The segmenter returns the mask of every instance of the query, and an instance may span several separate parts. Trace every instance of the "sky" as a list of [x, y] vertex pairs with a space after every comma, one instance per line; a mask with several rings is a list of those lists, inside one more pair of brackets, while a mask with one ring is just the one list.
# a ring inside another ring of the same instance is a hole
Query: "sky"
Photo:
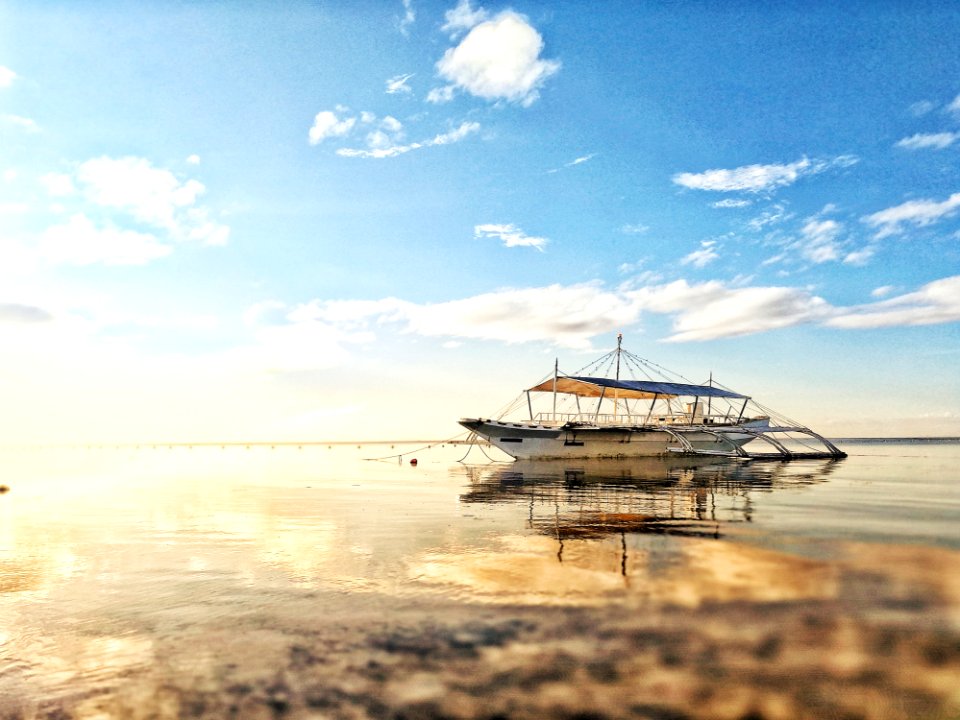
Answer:
[[5, 442], [435, 439], [457, 436], [459, 416], [489, 416], [554, 368], [573, 373], [617, 343], [698, 383], [713, 378], [829, 435], [960, 435], [960, 15], [946, 3], [537, 2], [389, 0], [338, 2], [60, 2], [0, 0], [0, 433]]

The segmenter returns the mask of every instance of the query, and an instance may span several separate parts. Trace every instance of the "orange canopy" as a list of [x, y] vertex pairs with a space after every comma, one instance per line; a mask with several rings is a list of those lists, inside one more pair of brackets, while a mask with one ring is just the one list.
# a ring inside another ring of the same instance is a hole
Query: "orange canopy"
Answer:
[[[556, 392], [561, 393], [573, 394], [582, 397], [600, 397], [602, 393], [606, 398], [633, 399], [651, 399], [657, 397], [664, 399], [676, 397], [675, 395], [621, 387], [606, 387], [576, 378], [563, 376], [556, 379]], [[530, 389], [530, 391], [553, 392], [555, 379], [551, 378]]]

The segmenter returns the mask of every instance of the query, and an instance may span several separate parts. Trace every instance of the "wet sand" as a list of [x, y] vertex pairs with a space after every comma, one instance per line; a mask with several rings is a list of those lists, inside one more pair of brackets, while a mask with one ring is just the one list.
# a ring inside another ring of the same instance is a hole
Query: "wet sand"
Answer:
[[911, 548], [878, 555], [873, 547], [857, 547], [834, 572], [835, 594], [829, 599], [780, 602], [708, 602], [688, 608], [640, 603], [633, 607], [564, 607], [399, 603], [387, 612], [355, 612], [345, 601], [308, 593], [276, 615], [265, 609], [240, 621], [230, 616], [156, 640], [151, 650], [152, 661], [75, 695], [32, 699], [29, 688], [21, 688], [19, 701], [9, 685], [0, 708], [2, 718], [425, 718], [693, 718], [789, 720], [835, 718], [874, 720], [960, 717], [960, 607], [957, 603], [960, 568], [955, 553]]

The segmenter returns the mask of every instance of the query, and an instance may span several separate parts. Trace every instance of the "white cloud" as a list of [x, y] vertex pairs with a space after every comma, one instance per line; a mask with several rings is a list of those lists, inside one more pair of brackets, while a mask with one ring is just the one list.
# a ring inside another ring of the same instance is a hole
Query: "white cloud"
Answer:
[[628, 224], [623, 225], [620, 229], [620, 231], [625, 234], [642, 234], [647, 233], [650, 229], [650, 227], [641, 223]]
[[879, 239], [884, 237], [903, 233], [907, 226], [922, 227], [930, 225], [955, 214], [960, 207], [960, 192], [953, 194], [945, 200], [940, 202], [932, 200], [912, 200], [861, 218], [867, 225], [877, 229], [875, 238]]
[[524, 107], [531, 105], [539, 96], [539, 89], [548, 78], [559, 70], [560, 62], [553, 60], [544, 60], [539, 57], [544, 45], [539, 32], [529, 24], [523, 16], [511, 11], [505, 11], [494, 18], [475, 25], [456, 47], [448, 49], [437, 65], [439, 75], [451, 83], [444, 88], [430, 93], [428, 100], [439, 102], [452, 97], [454, 90], [459, 89], [486, 100], [503, 100], [520, 103]]
[[455, 97], [455, 88], [452, 86], [442, 86], [444, 87], [434, 88], [430, 90], [427, 96], [427, 101], [436, 104], [440, 104], [449, 102]]
[[38, 124], [32, 119], [16, 115], [7, 114], [0, 116], [0, 122], [6, 125], [14, 127], [26, 133], [36, 133], [40, 131]]
[[384, 132], [377, 130], [368, 134], [366, 139], [368, 147], [372, 149], [380, 149], [389, 147], [391, 143], [389, 136]]
[[475, 10], [472, 9], [470, 0], [459, 0], [457, 6], [445, 13], [445, 24], [441, 27], [441, 31], [445, 32], [454, 37], [484, 21], [489, 17], [487, 13], [482, 7]]
[[802, 289], [778, 287], [734, 288], [709, 302], [684, 311], [674, 323], [674, 333], [667, 339], [673, 342], [694, 341], [754, 334], [816, 321], [823, 317], [829, 310], [829, 305], [821, 298], [814, 296]]
[[205, 191], [204, 186], [196, 180], [180, 181], [169, 171], [152, 167], [146, 159], [130, 157], [117, 159], [102, 157], [81, 163], [77, 171], [76, 176], [87, 198], [97, 205], [127, 210], [140, 221], [169, 229], [176, 225], [174, 217], [178, 209], [193, 205]]
[[826, 323], [830, 327], [867, 329], [871, 328], [936, 324], [960, 321], [960, 276], [952, 276], [928, 283], [916, 291], [878, 302], [845, 309], [841, 311]]
[[89, 218], [82, 214], [75, 214], [64, 224], [48, 228], [42, 235], [39, 242], [39, 252], [48, 262], [78, 265], [104, 264], [109, 265], [142, 265], [171, 253], [171, 247], [162, 244], [154, 235], [111, 227], [97, 228]]
[[349, 133], [355, 124], [356, 118], [346, 118], [341, 121], [333, 111], [321, 111], [315, 116], [314, 123], [309, 132], [309, 141], [311, 145], [315, 145], [330, 137], [341, 137]]
[[948, 105], [946, 109], [951, 112], [960, 113], [960, 95], [957, 95], [952, 102]]
[[337, 149], [336, 154], [345, 157], [351, 157], [381, 159], [396, 156], [427, 147], [439, 146], [457, 142], [480, 129], [479, 123], [473, 122], [464, 122], [456, 129], [447, 133], [440, 134], [429, 140], [402, 145], [396, 145], [385, 147], [374, 147], [368, 150], [345, 148]]
[[912, 104], [908, 109], [911, 114], [916, 117], [921, 117], [928, 114], [933, 111], [936, 107], [934, 103], [928, 100], [923, 100]]
[[213, 244], [225, 244], [230, 229], [209, 219], [207, 210], [196, 205], [198, 199], [206, 190], [203, 184], [193, 179], [181, 181], [171, 171], [153, 167], [146, 159], [131, 157], [118, 158], [101, 157], [81, 163], [76, 172], [76, 180], [88, 201], [100, 207], [118, 209], [130, 214], [137, 221], [165, 230], [176, 240], [192, 240]]
[[587, 155], [575, 158], [574, 160], [565, 164], [565, 167], [571, 167], [588, 162], [596, 156], [595, 152]]
[[836, 307], [804, 287], [740, 287], [746, 277], [729, 285], [714, 280], [693, 285], [684, 280], [638, 288], [628, 281], [615, 289], [606, 289], [601, 282], [524, 288], [507, 288], [456, 300], [431, 304], [417, 304], [390, 297], [381, 300], [311, 301], [286, 314], [282, 325], [295, 325], [297, 330], [278, 329], [278, 334], [295, 333], [300, 342], [308, 343], [312, 326], [326, 340], [335, 339], [338, 348], [345, 342], [364, 342], [371, 339], [373, 327], [397, 326], [401, 332], [450, 340], [476, 339], [515, 343], [545, 341], [572, 348], [589, 348], [591, 338], [633, 325], [646, 313], [673, 316], [673, 331], [667, 342], [702, 341], [753, 334], [806, 324], [845, 328], [862, 328], [954, 322], [960, 320], [960, 275], [928, 283], [914, 293], [850, 308]]
[[251, 306], [244, 312], [242, 317], [244, 324], [250, 326], [279, 324], [285, 317], [287, 308], [286, 304], [278, 300], [271, 300], [260, 301]]
[[610, 332], [637, 320], [637, 310], [629, 299], [618, 293], [607, 291], [597, 284], [582, 284], [565, 287], [558, 285], [536, 288], [506, 289], [469, 298], [431, 305], [411, 306], [406, 312], [407, 331], [427, 336], [484, 339], [517, 343], [535, 340], [548, 340], [567, 347], [590, 348], [590, 337]]
[[786, 206], [778, 203], [766, 209], [758, 216], [748, 221], [746, 225], [755, 231], [759, 231], [768, 226], [776, 225], [787, 221], [793, 218], [794, 214], [787, 211]]
[[347, 332], [333, 326], [318, 322], [301, 321], [285, 324], [258, 328], [254, 333], [256, 342], [253, 346], [238, 349], [231, 354], [231, 360], [255, 370], [265, 370], [269, 372], [302, 372], [335, 367], [343, 364], [350, 358], [347, 346], [372, 342], [375, 338], [371, 332]]
[[669, 284], [641, 289], [632, 293], [642, 309], [676, 315], [672, 335], [666, 339], [671, 342], [698, 341], [752, 334], [820, 320], [829, 314], [830, 306], [822, 299], [802, 289], [785, 287], [762, 287], [728, 288], [716, 280], [692, 286], [683, 279]]
[[923, 149], [927, 148], [942, 149], [947, 148], [960, 138], [960, 133], [948, 132], [941, 132], [939, 133], [919, 133], [907, 138], [904, 138], [897, 142], [895, 146], [901, 148], [911, 150]]
[[[181, 179], [168, 170], [154, 167], [145, 159], [133, 157], [116, 158], [100, 157], [81, 163], [72, 174], [48, 173], [39, 179], [49, 196], [58, 200], [55, 212], [73, 214], [68, 222], [48, 229], [38, 242], [44, 249], [41, 255], [54, 262], [126, 264], [139, 264], [167, 254], [171, 251], [161, 240], [193, 241], [211, 245], [224, 245], [229, 237], [230, 228], [211, 219], [208, 209], [197, 203], [205, 191], [204, 185], [193, 179]], [[68, 232], [76, 232], [77, 243], [69, 243]], [[158, 230], [163, 232], [163, 238], [156, 237]], [[124, 228], [131, 224], [139, 227]]]
[[0, 88], [5, 88], [10, 87], [18, 76], [14, 71], [4, 66], [0, 66]]
[[835, 158], [823, 160], [811, 160], [805, 157], [795, 162], [787, 164], [752, 165], [731, 169], [714, 169], [699, 173], [678, 173], [672, 177], [673, 182], [686, 188], [722, 192], [750, 192], [754, 193], [769, 192], [781, 187], [789, 186], [802, 177], [817, 174], [835, 167], [847, 167], [856, 163], [858, 159], [852, 156], [839, 156]]
[[407, 83], [415, 75], [412, 73], [393, 76], [386, 81], [386, 94], [412, 94], [412, 89]]
[[720, 257], [716, 247], [716, 241], [710, 240], [702, 241], [700, 249], [692, 252], [680, 260], [681, 265], [692, 265], [697, 268], [702, 268]]
[[746, 207], [752, 204], [752, 201], [744, 199], [734, 199], [730, 198], [711, 203], [711, 207], [720, 209], [725, 208], [741, 208]]
[[621, 292], [625, 292], [634, 289], [654, 284], [661, 283], [664, 279], [661, 273], [651, 270], [642, 270], [643, 262], [635, 263], [625, 263], [618, 267], [619, 274], [630, 274], [631, 276], [617, 287]]
[[823, 299], [802, 288], [770, 287], [728, 288], [717, 282], [710, 282], [692, 287], [682, 280], [667, 285], [642, 289], [633, 294], [643, 310], [675, 314], [674, 332], [667, 340], [673, 342], [704, 340], [750, 334], [804, 324], [816, 324], [837, 328], [854, 329], [947, 323], [960, 321], [960, 276], [954, 276], [928, 283], [917, 291], [886, 300], [848, 308], [832, 306]]
[[383, 128], [390, 132], [396, 133], [401, 131], [403, 127], [401, 122], [391, 116], [386, 116], [381, 123]]
[[5, 215], [20, 215], [28, 213], [31, 208], [27, 203], [19, 202], [0, 202], [0, 216]]
[[811, 262], [819, 264], [829, 261], [837, 260], [839, 256], [839, 247], [837, 240], [843, 228], [841, 224], [833, 220], [822, 220], [815, 217], [808, 219], [801, 230], [800, 252], [803, 257]]
[[474, 234], [476, 238], [494, 238], [502, 240], [505, 247], [515, 247], [530, 246], [542, 251], [548, 240], [542, 237], [529, 236], [512, 224], [481, 224], [474, 227]]
[[881, 298], [885, 297], [896, 289], [892, 286], [887, 285], [878, 287], [871, 291], [871, 296], [875, 298]]
[[207, 245], [216, 246], [222, 246], [227, 244], [229, 240], [230, 227], [216, 222], [209, 219], [209, 214], [206, 208], [189, 208], [185, 214], [186, 220], [177, 232], [177, 239], [182, 239], [200, 242]]
[[402, 0], [402, 2], [404, 13], [398, 24], [399, 30], [403, 35], [407, 35], [409, 31], [409, 26], [415, 22], [416, 18], [416, 14], [413, 8], [412, 0]]
[[[865, 250], [843, 256], [844, 249], [850, 242], [841, 239], [846, 229], [842, 223], [826, 216], [838, 210], [833, 204], [827, 204], [820, 212], [803, 220], [795, 233], [789, 233], [781, 229], [775, 229], [764, 235], [764, 245], [777, 247], [781, 250], [778, 254], [763, 261], [762, 266], [768, 266], [780, 263], [796, 263], [800, 261], [808, 263], [820, 264], [842, 259], [848, 264], [863, 264], [872, 255], [872, 251]], [[792, 213], [787, 213], [784, 206], [777, 205], [747, 223], [753, 229], [759, 231], [768, 226], [779, 225], [794, 217]]]
[[[380, 121], [376, 129], [367, 134], [366, 139], [368, 147], [372, 150], [383, 150], [398, 145], [404, 136], [402, 123], [391, 116], [387, 116]], [[376, 116], [371, 113], [363, 113], [370, 116], [364, 119], [364, 123], [372, 123], [376, 122]]]
[[368, 327], [370, 319], [380, 314], [389, 316], [394, 306], [403, 303], [389, 299], [381, 301], [314, 301], [291, 307], [277, 300], [269, 300], [254, 304], [243, 313], [243, 320], [254, 338], [253, 344], [233, 349], [227, 353], [225, 365], [242, 367], [257, 372], [301, 372], [341, 366], [350, 359], [350, 346], [371, 343], [377, 338]]
[[380, 323], [397, 321], [402, 319], [404, 312], [413, 304], [391, 297], [379, 300], [340, 300], [314, 301], [299, 305], [289, 313], [289, 320], [296, 322], [316, 321], [334, 325], [351, 330], [363, 329], [371, 317], [376, 317]]
[[448, 302], [420, 305], [391, 298], [380, 301], [362, 301], [314, 302], [305, 307], [300, 316], [354, 330], [360, 330], [369, 323], [383, 324], [398, 323], [403, 331], [429, 337], [482, 339], [516, 343], [546, 340], [566, 347], [590, 348], [590, 338], [636, 323], [643, 309], [665, 313], [681, 312], [688, 304], [698, 308], [704, 299], [726, 292], [718, 282], [692, 288], [681, 282], [658, 288], [645, 288], [639, 291], [607, 290], [598, 282], [564, 286], [556, 284], [544, 287], [508, 288]]
[[53, 197], [67, 197], [74, 194], [76, 191], [73, 180], [70, 175], [59, 173], [49, 173], [40, 178], [41, 183], [46, 189], [49, 195]]
[[229, 353], [228, 364], [242, 366], [258, 372], [262, 371], [286, 373], [319, 370], [344, 365], [351, 357], [350, 346], [368, 344], [376, 339], [374, 333], [366, 329], [354, 330], [311, 316], [312, 306], [302, 306], [289, 313], [279, 321], [264, 325], [253, 325], [252, 332], [255, 342], [248, 346], [235, 349]]
[[448, 302], [420, 305], [389, 298], [378, 301], [314, 301], [300, 308], [296, 314], [300, 321], [306, 318], [359, 332], [371, 323], [381, 326], [390, 323], [400, 324], [402, 331], [428, 337], [493, 340], [511, 343], [546, 340], [566, 347], [590, 348], [590, 337], [608, 332], [636, 321], [638, 312], [635, 302], [622, 293], [605, 290], [600, 283], [586, 283], [570, 286], [555, 285], [531, 288], [508, 288]]
[[[586, 163], [593, 159], [598, 154], [592, 153], [587, 155], [578, 157], [573, 160], [563, 164], [563, 168], [569, 168]], [[547, 174], [555, 174], [561, 170], [558, 168], [554, 168], [546, 171]]]
[[191, 154], [191, 155], [187, 157], [186, 162], [192, 165], [198, 165], [201, 163], [201, 159], [199, 155], [195, 154]]
[[53, 316], [46, 310], [40, 307], [16, 303], [0, 303], [0, 323], [32, 324], [48, 322], [53, 320]]
[[860, 249], [849, 252], [843, 259], [844, 264], [859, 266], [865, 265], [875, 254], [877, 249], [875, 245], [868, 245]]

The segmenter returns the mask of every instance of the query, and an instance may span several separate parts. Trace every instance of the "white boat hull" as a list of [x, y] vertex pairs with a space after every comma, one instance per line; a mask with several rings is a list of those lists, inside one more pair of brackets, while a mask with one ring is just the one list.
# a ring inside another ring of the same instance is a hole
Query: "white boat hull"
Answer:
[[[564, 458], [613, 458], [661, 456], [685, 450], [678, 439], [665, 428], [584, 426], [561, 428], [529, 423], [516, 423], [476, 419], [462, 419], [460, 423], [512, 457], [525, 460]], [[696, 452], [705, 453], [729, 454], [754, 439], [756, 435], [749, 432], [739, 432], [733, 426], [717, 427], [717, 431], [699, 430], [688, 426], [681, 429], [685, 440]], [[744, 424], [740, 427], [765, 427], [769, 422], [764, 420]]]

